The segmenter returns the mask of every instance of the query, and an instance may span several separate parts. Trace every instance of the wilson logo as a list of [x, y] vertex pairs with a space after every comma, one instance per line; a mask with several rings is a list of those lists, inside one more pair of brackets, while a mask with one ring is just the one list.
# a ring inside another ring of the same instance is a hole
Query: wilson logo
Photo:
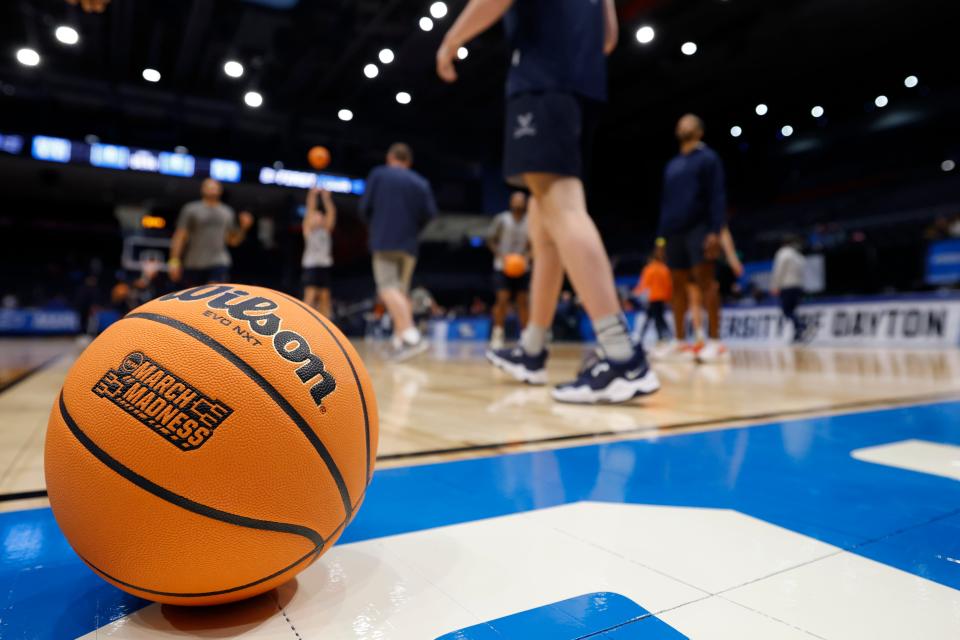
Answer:
[[181, 450], [188, 451], [197, 449], [210, 439], [217, 427], [234, 412], [222, 402], [205, 395], [187, 382], [141, 352], [133, 352], [126, 356], [117, 368], [108, 370], [92, 390], [97, 396], [107, 399]]
[[272, 312], [279, 307], [273, 300], [260, 296], [253, 296], [248, 292], [225, 285], [208, 285], [169, 294], [159, 298], [163, 301], [175, 300], [185, 302], [204, 301], [210, 309], [225, 310], [229, 318], [246, 323], [249, 330], [261, 336], [270, 337], [274, 351], [285, 361], [301, 365], [293, 371], [303, 385], [311, 384], [310, 393], [317, 406], [322, 405], [322, 400], [336, 389], [336, 380], [324, 367], [323, 361], [314, 353], [307, 339], [297, 332], [283, 328], [281, 317]]

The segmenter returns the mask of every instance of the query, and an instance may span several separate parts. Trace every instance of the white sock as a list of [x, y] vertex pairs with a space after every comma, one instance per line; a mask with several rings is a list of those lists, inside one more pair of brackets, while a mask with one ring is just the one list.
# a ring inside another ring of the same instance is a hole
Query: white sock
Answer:
[[409, 345], [415, 345], [419, 343], [421, 339], [421, 334], [418, 329], [414, 327], [411, 327], [402, 332], [401, 337], [404, 342]]
[[547, 336], [547, 328], [534, 325], [531, 322], [523, 332], [521, 336], [521, 345], [525, 353], [529, 356], [535, 356], [540, 354], [545, 348]]
[[626, 322], [622, 315], [618, 313], [601, 318], [594, 322], [593, 325], [600, 347], [608, 359], [618, 362], [627, 362], [634, 354], [634, 345], [627, 330]]

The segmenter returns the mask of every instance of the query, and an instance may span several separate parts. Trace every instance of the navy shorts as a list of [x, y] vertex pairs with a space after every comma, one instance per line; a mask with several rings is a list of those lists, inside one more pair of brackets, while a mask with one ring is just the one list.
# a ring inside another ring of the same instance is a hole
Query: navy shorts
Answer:
[[525, 186], [522, 179], [523, 173], [543, 173], [584, 178], [585, 169], [589, 164], [589, 152], [598, 120], [600, 103], [569, 93], [553, 91], [523, 93], [507, 98], [505, 131], [503, 168], [506, 181], [515, 186]]
[[700, 264], [712, 261], [713, 260], [705, 256], [704, 245], [709, 229], [707, 225], [703, 224], [681, 233], [668, 235], [666, 239], [666, 258], [667, 266], [672, 270], [689, 270]]
[[305, 287], [315, 287], [323, 289], [329, 289], [331, 281], [331, 267], [305, 267], [302, 273], [302, 285]]
[[501, 271], [495, 269], [493, 277], [494, 291], [509, 291], [511, 295], [516, 295], [517, 293], [530, 291], [530, 275], [529, 271], [520, 277], [512, 278], [507, 276]]

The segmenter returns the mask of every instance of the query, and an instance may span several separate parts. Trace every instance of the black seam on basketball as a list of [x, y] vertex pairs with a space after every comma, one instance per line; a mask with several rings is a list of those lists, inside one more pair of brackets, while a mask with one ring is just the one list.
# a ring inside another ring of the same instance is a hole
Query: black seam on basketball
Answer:
[[366, 448], [366, 473], [367, 483], [369, 484], [372, 472], [370, 458], [370, 437], [369, 418], [367, 406], [362, 386], [354, 364], [345, 349], [331, 329], [327, 325], [324, 321], [321, 316], [295, 298], [281, 292], [279, 293], [303, 309], [310, 315], [316, 319], [320, 324], [331, 336], [343, 354], [351, 369], [358, 391], [361, 402], [363, 413], [365, 426]]
[[123, 319], [141, 319], [169, 326], [193, 338], [211, 348], [229, 361], [260, 387], [291, 419], [308, 440], [324, 461], [339, 490], [347, 518], [349, 518], [353, 508], [348, 489], [342, 475], [333, 458], [318, 436], [306, 421], [273, 386], [250, 365], [210, 336], [176, 319], [160, 314], [141, 312], [126, 315]]
[[[316, 546], [302, 557], [286, 567], [267, 576], [246, 584], [218, 591], [194, 593], [184, 592], [167, 592], [141, 587], [121, 580], [107, 573], [82, 556], [80, 556], [81, 560], [97, 572], [117, 583], [142, 592], [165, 596], [189, 598], [194, 597], [206, 597], [231, 593], [249, 588], [270, 580], [294, 568], [312, 556], [321, 554], [327, 542], [337, 536], [345, 527], [349, 521], [346, 517], [331, 534], [324, 543]], [[366, 490], [360, 495], [360, 501], [365, 497]]]
[[314, 545], [321, 546], [325, 543], [323, 536], [309, 527], [294, 524], [258, 519], [231, 513], [202, 504], [175, 493], [140, 475], [111, 456], [97, 445], [79, 426], [67, 411], [62, 391], [59, 397], [59, 411], [66, 425], [78, 442], [103, 464], [133, 484], [159, 498], [179, 507], [205, 517], [241, 527], [298, 535], [311, 541]]

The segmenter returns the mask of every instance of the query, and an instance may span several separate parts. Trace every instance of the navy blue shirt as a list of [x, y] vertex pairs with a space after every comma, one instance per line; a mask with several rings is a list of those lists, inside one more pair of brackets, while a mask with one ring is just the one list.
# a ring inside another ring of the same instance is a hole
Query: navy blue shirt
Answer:
[[664, 236], [686, 232], [700, 225], [706, 225], [711, 232], [719, 232], [726, 224], [726, 200], [724, 170], [719, 156], [706, 145], [702, 144], [689, 154], [679, 154], [668, 163], [665, 170], [659, 229], [659, 235]]
[[604, 0], [516, 0], [504, 17], [504, 26], [511, 53], [511, 63], [507, 80], [507, 96], [513, 96], [520, 93], [552, 90], [572, 93], [598, 101], [607, 101], [606, 57], [603, 51], [605, 27], [604, 16]]
[[381, 165], [373, 169], [367, 178], [365, 191], [359, 206], [360, 213], [370, 224], [370, 250], [375, 251], [402, 251], [412, 255], [418, 255], [418, 234], [429, 220], [437, 215], [437, 206], [428, 181], [418, 173], [410, 169]]

